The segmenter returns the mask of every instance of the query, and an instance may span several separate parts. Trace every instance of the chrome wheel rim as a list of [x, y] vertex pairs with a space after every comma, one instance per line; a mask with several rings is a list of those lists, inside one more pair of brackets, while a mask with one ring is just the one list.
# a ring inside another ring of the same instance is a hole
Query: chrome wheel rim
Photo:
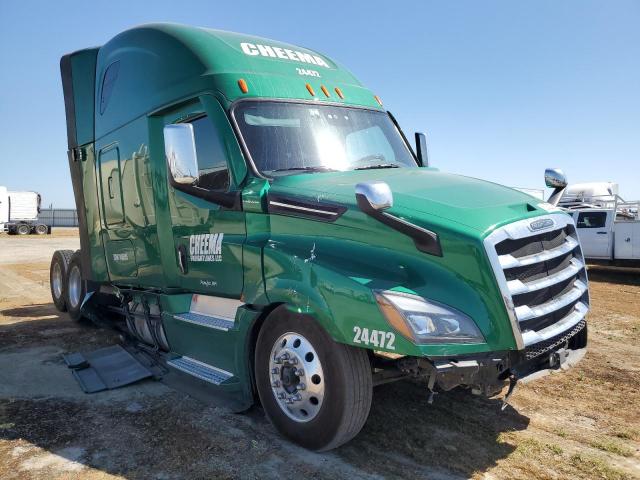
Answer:
[[279, 337], [272, 347], [269, 364], [269, 369], [272, 391], [277, 403], [285, 414], [294, 421], [301, 423], [310, 421], [316, 417], [321, 408], [325, 393], [325, 381], [321, 362], [313, 345], [303, 336], [294, 332], [287, 332]]
[[62, 296], [62, 273], [61, 269], [60, 264], [56, 262], [53, 267], [52, 280], [52, 286], [55, 298], [58, 299]]
[[71, 270], [69, 274], [69, 283], [68, 287], [69, 291], [69, 300], [73, 308], [75, 308], [79, 305], [81, 292], [81, 275], [79, 267], [76, 265], [74, 265]]

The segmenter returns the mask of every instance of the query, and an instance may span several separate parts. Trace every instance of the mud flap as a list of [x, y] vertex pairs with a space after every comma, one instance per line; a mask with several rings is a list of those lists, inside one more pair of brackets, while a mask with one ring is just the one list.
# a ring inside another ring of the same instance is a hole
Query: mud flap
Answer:
[[109, 389], [114, 389], [154, 376], [154, 372], [138, 360], [120, 345], [116, 345], [99, 349], [92, 352], [67, 354], [63, 357], [65, 362], [72, 371], [74, 377], [78, 382], [85, 393], [94, 393]]

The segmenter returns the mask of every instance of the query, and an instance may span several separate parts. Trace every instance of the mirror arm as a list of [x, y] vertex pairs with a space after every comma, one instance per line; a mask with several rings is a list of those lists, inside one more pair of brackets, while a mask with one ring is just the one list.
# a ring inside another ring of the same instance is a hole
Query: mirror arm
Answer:
[[557, 206], [561, 199], [563, 194], [566, 189], [566, 187], [558, 187], [554, 189], [554, 190], [551, 194], [547, 200], [547, 203], [551, 204], [553, 206]]
[[395, 216], [380, 210], [376, 210], [371, 204], [364, 194], [357, 193], [356, 198], [357, 204], [361, 211], [393, 229], [401, 233], [410, 237], [419, 251], [442, 258], [443, 254], [438, 235], [436, 233], [413, 224]]

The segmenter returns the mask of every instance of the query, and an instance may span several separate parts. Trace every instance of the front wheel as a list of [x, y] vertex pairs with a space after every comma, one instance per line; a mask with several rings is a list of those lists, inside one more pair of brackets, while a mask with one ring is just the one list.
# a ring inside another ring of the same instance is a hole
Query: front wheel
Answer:
[[289, 312], [285, 307], [281, 307], [270, 315], [261, 329], [256, 346], [255, 366], [256, 384], [261, 402], [268, 418], [283, 435], [306, 448], [318, 451], [323, 451], [338, 447], [350, 440], [361, 430], [369, 414], [372, 395], [372, 380], [369, 360], [364, 350], [334, 342], [319, 324], [310, 317]]

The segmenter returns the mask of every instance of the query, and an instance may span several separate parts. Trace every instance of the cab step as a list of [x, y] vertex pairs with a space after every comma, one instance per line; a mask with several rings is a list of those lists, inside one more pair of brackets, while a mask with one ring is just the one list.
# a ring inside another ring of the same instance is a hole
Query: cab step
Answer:
[[183, 356], [167, 361], [167, 365], [178, 370], [212, 384], [219, 385], [232, 378], [234, 374], [186, 356]]
[[233, 328], [236, 323], [232, 320], [226, 319], [194, 312], [188, 312], [186, 313], [174, 314], [173, 317], [178, 320], [202, 326], [219, 330], [226, 331]]

